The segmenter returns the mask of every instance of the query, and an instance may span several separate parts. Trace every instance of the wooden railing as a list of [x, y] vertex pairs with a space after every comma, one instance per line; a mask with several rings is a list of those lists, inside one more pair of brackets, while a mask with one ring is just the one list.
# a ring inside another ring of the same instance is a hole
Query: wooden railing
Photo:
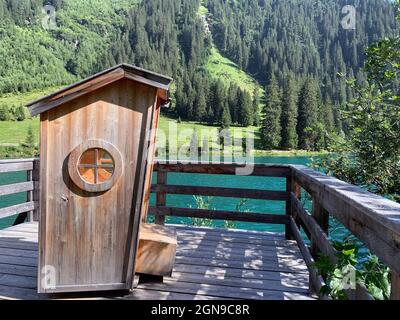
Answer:
[[[171, 164], [165, 164], [157, 163], [154, 167], [154, 171], [157, 172], [157, 184], [152, 186], [151, 191], [156, 194], [156, 207], [149, 207], [149, 214], [156, 216], [156, 223], [160, 224], [164, 224], [166, 216], [198, 218], [206, 218], [220, 220], [227, 220], [276, 224], [288, 225], [290, 210], [286, 210], [287, 215], [259, 213], [247, 213], [231, 211], [196, 209], [170, 207], [166, 206], [166, 194], [223, 197], [253, 199], [277, 201], [286, 201], [286, 208], [290, 208], [290, 197], [289, 188], [285, 191], [275, 190], [276, 191], [236, 188], [230, 188], [194, 186], [172, 185], [167, 185], [167, 173], [176, 173], [209, 174], [235, 175], [239, 165], [233, 164], [191, 164], [187, 163]], [[256, 165], [251, 175], [253, 176], [274, 177], [285, 178], [288, 182], [291, 170], [289, 166], [263, 165]], [[286, 232], [291, 231], [287, 227]], [[287, 183], [287, 188], [291, 187]]]
[[18, 183], [3, 185], [0, 186], [0, 196], [4, 196], [22, 193], [26, 193], [26, 202], [8, 207], [2, 208], [0, 210], [0, 219], [7, 218], [7, 217], [16, 216], [15, 224], [19, 224], [25, 222], [27, 218], [30, 221], [38, 221], [39, 197], [39, 159], [24, 159], [22, 160], [0, 160], [0, 173], [26, 172], [26, 181]]
[[[201, 218], [220, 220], [228, 220], [285, 225], [285, 233], [287, 238], [296, 240], [310, 272], [310, 285], [315, 292], [319, 293], [324, 281], [314, 266], [315, 260], [319, 253], [328, 256], [334, 265], [337, 261], [336, 253], [328, 236], [329, 232], [329, 215], [333, 216], [361, 241], [391, 269], [392, 286], [391, 299], [400, 299], [400, 204], [394, 202], [363, 190], [357, 187], [313, 170], [305, 166], [285, 165], [254, 165], [253, 176], [276, 177], [286, 178], [286, 191], [279, 191], [212, 187], [171, 185], [167, 183], [167, 173], [217, 174], [234, 175], [239, 166], [235, 164], [185, 163], [155, 163], [154, 170], [157, 174], [157, 184], [152, 186], [151, 191], [156, 194], [156, 206], [149, 207], [149, 214], [155, 215], [156, 224], [164, 224], [166, 216]], [[286, 202], [286, 210], [281, 214], [249, 213], [229, 211], [179, 208], [167, 206], [167, 194], [194, 195], [257, 199]], [[356, 290], [346, 290], [350, 299], [373, 299], [364, 286], [358, 285]], [[312, 204], [311, 213], [306, 209], [301, 200], [302, 188], [310, 195]], [[301, 230], [306, 234], [311, 244], [309, 248], [305, 243]]]
[[[329, 238], [329, 216], [334, 217], [359, 239], [391, 269], [392, 286], [391, 299], [400, 299], [400, 204], [394, 202], [303, 166], [287, 165], [255, 165], [251, 175], [262, 177], [277, 177], [285, 180], [286, 190], [261, 190], [250, 187], [246, 188], [211, 187], [168, 184], [168, 173], [214, 174], [219, 175], [235, 175], [241, 166], [236, 164], [190, 163], [157, 163], [153, 165], [157, 176], [157, 183], [151, 187], [151, 192], [156, 193], [156, 206], [150, 207], [148, 213], [154, 215], [157, 224], [164, 224], [167, 216], [239, 221], [284, 225], [286, 238], [296, 240], [301, 251], [310, 273], [310, 284], [317, 294], [325, 283], [313, 265], [319, 252], [329, 257], [334, 264], [337, 260], [336, 253]], [[0, 219], [17, 215], [16, 223], [23, 223], [28, 217], [29, 221], [38, 221], [39, 201], [39, 159], [29, 159], [25, 160], [0, 160], [0, 173], [23, 171], [27, 173], [27, 178], [24, 182], [0, 186], [0, 196], [26, 192], [27, 196], [25, 203], [0, 209]], [[286, 203], [285, 210], [279, 214], [258, 213], [171, 207], [167, 205], [167, 194], [176, 195], [194, 195], [266, 200], [271, 201], [282, 201]], [[348, 296], [353, 299], [372, 299], [365, 288], [358, 285], [356, 290], [348, 290]], [[309, 194], [313, 205], [310, 213], [304, 206], [301, 198], [303, 189]], [[301, 229], [309, 239], [310, 246], [306, 245]]]

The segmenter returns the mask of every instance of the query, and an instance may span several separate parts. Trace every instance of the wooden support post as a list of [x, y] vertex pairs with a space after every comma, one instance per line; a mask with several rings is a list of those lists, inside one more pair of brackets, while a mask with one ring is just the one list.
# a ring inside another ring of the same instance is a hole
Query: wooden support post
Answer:
[[37, 159], [33, 161], [32, 180], [34, 185], [34, 189], [32, 193], [33, 201], [38, 204], [37, 205], [37, 206], [33, 212], [33, 216], [31, 221], [35, 221], [35, 222], [39, 221], [40, 211], [40, 160]]
[[[34, 220], [34, 211], [30, 211], [29, 213], [28, 211], [27, 217], [29, 222], [33, 222]], [[33, 201], [33, 190], [27, 192], [27, 202], [29, 202]], [[27, 172], [27, 181], [33, 181], [33, 170]]]
[[[324, 232], [327, 236], [329, 232], [329, 214], [314, 197], [312, 207], [312, 215], [313, 217]], [[316, 259], [319, 251], [318, 246], [316, 242], [317, 240], [312, 237], [311, 240], [311, 252], [314, 258]]]
[[[288, 222], [285, 227], [285, 238], [288, 240], [294, 240], [293, 232], [292, 231]], [[292, 175], [291, 175], [286, 178], [286, 192], [290, 195], [292, 189]], [[289, 195], [289, 199], [286, 202], [286, 215], [291, 216], [293, 212], [291, 204], [290, 196]]]
[[391, 295], [390, 299], [393, 300], [400, 300], [400, 274], [392, 270], [391, 273]]
[[[291, 197], [291, 193], [293, 193], [297, 196], [295, 197], [299, 199], [301, 198], [301, 186], [294, 180], [293, 175], [291, 175], [286, 178], [286, 192], [288, 193], [289, 197], [289, 198], [286, 202], [286, 215], [292, 216], [295, 220], [298, 227], [299, 227], [300, 223], [299, 224], [299, 219], [294, 216], [294, 211], [292, 206]], [[293, 232], [291, 230], [290, 226], [287, 224], [285, 228], [285, 236], [287, 240], [294, 240]]]
[[[156, 193], [156, 207], [165, 207], [166, 205], [166, 193], [162, 191]], [[160, 169], [157, 173], [157, 185], [162, 186], [167, 184], [167, 172]], [[165, 223], [165, 216], [156, 215], [155, 219], [155, 223], [159, 225], [164, 225]]]

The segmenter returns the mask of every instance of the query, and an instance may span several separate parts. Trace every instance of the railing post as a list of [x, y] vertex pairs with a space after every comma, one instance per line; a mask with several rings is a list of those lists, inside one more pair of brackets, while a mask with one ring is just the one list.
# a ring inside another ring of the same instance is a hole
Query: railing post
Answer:
[[32, 179], [34, 185], [34, 189], [32, 193], [32, 198], [35, 203], [36, 203], [36, 207], [34, 211], [32, 213], [32, 220], [30, 217], [30, 221], [39, 221], [40, 211], [40, 160], [36, 158], [33, 162]]
[[[312, 215], [321, 228], [325, 233], [327, 236], [329, 232], [329, 214], [321, 205], [315, 197], [314, 196], [312, 203]], [[318, 245], [313, 237], [311, 237], [311, 252], [314, 258], [317, 258], [318, 252], [319, 252]]]
[[390, 299], [393, 300], [400, 300], [400, 274], [392, 270], [391, 273], [391, 295]]
[[[289, 197], [287, 201], [286, 202], [286, 215], [293, 216], [295, 220], [297, 225], [299, 226], [298, 220], [294, 215], [291, 198], [291, 194], [294, 193], [296, 197], [296, 198], [300, 199], [301, 197], [301, 187], [295, 180], [292, 172], [292, 170], [290, 174], [286, 179], [286, 193], [287, 191]], [[294, 236], [291, 231], [290, 224], [285, 225], [285, 236], [287, 240], [294, 240]]]
[[[163, 169], [159, 169], [157, 172], [157, 184], [158, 186], [162, 186], [166, 185], [167, 181], [167, 172], [162, 170]], [[157, 192], [156, 197], [156, 206], [157, 208], [166, 206], [166, 193], [164, 192]], [[155, 217], [155, 223], [159, 225], [164, 225], [165, 223], [165, 216], [157, 215]]]
[[[28, 172], [27, 170], [27, 181], [30, 182], [32, 181], [33, 183], [33, 170], [29, 170]], [[33, 201], [33, 192], [32, 190], [27, 192], [27, 202], [29, 202]], [[34, 211], [30, 211], [27, 213], [27, 217], [29, 222], [33, 222]]]

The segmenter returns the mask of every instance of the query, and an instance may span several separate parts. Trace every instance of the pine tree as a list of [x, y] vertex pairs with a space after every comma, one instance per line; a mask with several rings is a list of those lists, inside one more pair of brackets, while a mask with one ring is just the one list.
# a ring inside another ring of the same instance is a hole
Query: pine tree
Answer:
[[224, 128], [229, 128], [232, 122], [231, 117], [230, 111], [229, 110], [228, 103], [225, 103], [224, 105], [223, 112], [221, 118], [220, 124], [221, 128], [226, 129]]
[[307, 78], [304, 85], [301, 90], [299, 97], [298, 106], [298, 113], [297, 132], [299, 140], [298, 145], [299, 148], [305, 150], [310, 150], [315, 149], [315, 145], [318, 133], [318, 95], [317, 88], [315, 82], [312, 78]]
[[202, 122], [207, 120], [207, 102], [205, 93], [203, 88], [199, 88], [197, 91], [197, 95], [195, 99], [194, 118], [194, 120]]
[[21, 105], [19, 106], [15, 109], [15, 119], [18, 121], [24, 121], [26, 118], [25, 108]]
[[33, 150], [35, 146], [35, 140], [33, 131], [32, 126], [29, 126], [26, 138], [23, 144], [21, 145], [25, 148]]
[[323, 107], [323, 112], [321, 113], [323, 116], [323, 120], [325, 129], [329, 135], [335, 131], [335, 123], [333, 107], [331, 100], [328, 98], [324, 106]]
[[243, 126], [245, 127], [249, 126], [253, 124], [253, 119], [252, 100], [250, 95], [247, 91], [243, 90], [239, 90], [238, 109], [238, 117], [239, 115], [238, 123]]
[[257, 87], [256, 86], [253, 92], [253, 104], [252, 102], [253, 110], [253, 125], [258, 126], [260, 125], [260, 119], [259, 100], [259, 88]]
[[279, 147], [281, 140], [281, 126], [280, 122], [281, 112], [281, 96], [279, 88], [275, 77], [272, 75], [266, 90], [266, 100], [267, 100], [262, 112], [263, 118], [260, 132], [261, 136], [262, 147], [266, 150], [274, 149]]
[[287, 80], [285, 84], [284, 89], [282, 100], [281, 128], [281, 148], [286, 150], [291, 149], [297, 149], [298, 139], [296, 128], [297, 124], [297, 95], [294, 82], [291, 76], [287, 76]]

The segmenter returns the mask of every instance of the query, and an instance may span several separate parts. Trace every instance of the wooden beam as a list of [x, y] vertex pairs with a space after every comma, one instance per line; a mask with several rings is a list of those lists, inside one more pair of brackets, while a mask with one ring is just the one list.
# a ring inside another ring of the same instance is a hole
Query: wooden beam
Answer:
[[[196, 162], [184, 162], [184, 161], [177, 163], [169, 162], [165, 162], [159, 161], [155, 163], [154, 171], [163, 170], [169, 172], [191, 173], [206, 174], [237, 175], [237, 169], [244, 168], [247, 164], [227, 163]], [[290, 176], [290, 167], [283, 165], [276, 165], [256, 164], [250, 176], [257, 176], [280, 177], [286, 177]]]
[[118, 68], [114, 70], [104, 74], [84, 80], [44, 98], [28, 105], [30, 111], [32, 116], [36, 116], [47, 111], [91, 92], [112, 83], [125, 77], [125, 73], [122, 68]]
[[[329, 216], [328, 212], [324, 209], [316, 199], [313, 199], [312, 206], [312, 216], [314, 220], [320, 228], [319, 233], [323, 235], [328, 235], [329, 227]], [[314, 257], [317, 257], [318, 253], [320, 252], [319, 247], [319, 239], [317, 235], [316, 234], [312, 234], [311, 241], [311, 252]]]
[[400, 274], [396, 272], [392, 271], [391, 274], [391, 295], [390, 299], [393, 300], [400, 300]]
[[26, 203], [15, 205], [13, 206], [0, 209], [0, 219], [8, 217], [22, 213], [28, 212], [34, 210], [37, 206], [37, 205], [34, 201]]
[[39, 221], [40, 209], [40, 160], [36, 159], [33, 163], [32, 179], [34, 184], [33, 194], [32, 196], [32, 200], [37, 203], [37, 205], [36, 209], [32, 212], [33, 214], [32, 220], [35, 221]]
[[[156, 198], [156, 204], [157, 208], [161, 208], [166, 206], [166, 194], [164, 191], [160, 190], [161, 191], [157, 191]], [[164, 170], [159, 170], [157, 173], [157, 183], [160, 188], [164, 187], [167, 182], [167, 172], [163, 171]], [[155, 218], [155, 223], [159, 225], [164, 225], [165, 223], [165, 216], [163, 215], [156, 215]]]
[[166, 185], [158, 183], [158, 184], [152, 186], [152, 192], [159, 194], [169, 194], [192, 195], [224, 197], [240, 198], [253, 199], [269, 200], [284, 201], [290, 199], [288, 193], [284, 191], [258, 190], [252, 189], [228, 188], [214, 187], [194, 186], [172, 185]]
[[293, 218], [289, 216], [291, 231], [298, 245], [303, 257], [309, 271], [310, 279], [310, 289], [314, 290], [321, 298], [326, 299], [330, 299], [329, 297], [320, 295], [321, 289], [325, 284], [323, 279], [321, 275], [319, 275], [318, 270], [314, 266], [315, 262], [304, 242], [301, 234]]
[[0, 162], [0, 173], [16, 172], [23, 171], [28, 171], [33, 169], [33, 162], [31, 161], [27, 162]]
[[182, 217], [195, 218], [199, 218], [221, 220], [241, 221], [246, 222], [251, 222], [273, 224], [285, 224], [289, 222], [288, 217], [289, 216], [276, 214], [252, 213], [247, 213], [232, 211], [209, 210], [201, 209], [178, 208], [168, 207], [150, 207], [149, 212], [155, 215]]
[[27, 181], [29, 182], [25, 182], [7, 185], [0, 186], [0, 196], [2, 196], [14, 194], [31, 191], [34, 189], [34, 185], [32, 181]]
[[314, 244], [318, 249], [321, 252], [325, 255], [329, 256], [331, 260], [331, 263], [335, 264], [337, 262], [336, 251], [333, 247], [328, 238], [321, 227], [309, 213], [306, 210], [301, 203], [292, 192], [291, 200], [293, 209], [304, 224], [307, 229], [310, 233], [311, 237], [314, 241], [313, 240]]
[[304, 166], [292, 166], [295, 178], [327, 211], [339, 221], [357, 237], [376, 255], [393, 270], [400, 273], [400, 204], [364, 190], [360, 188], [313, 170]]

